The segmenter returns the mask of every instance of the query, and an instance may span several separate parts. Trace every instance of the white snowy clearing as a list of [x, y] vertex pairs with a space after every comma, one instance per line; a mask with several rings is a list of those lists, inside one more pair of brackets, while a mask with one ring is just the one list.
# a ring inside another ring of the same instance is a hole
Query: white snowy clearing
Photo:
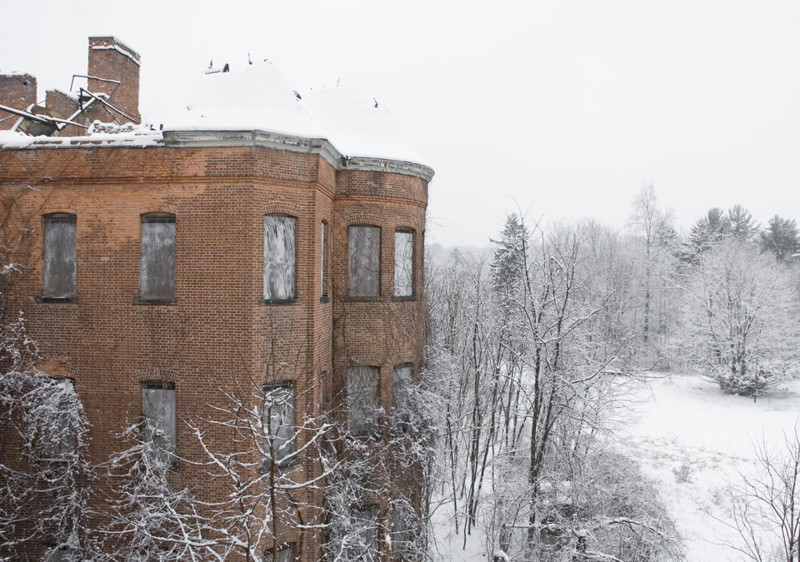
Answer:
[[687, 562], [738, 560], [742, 558], [728, 544], [740, 544], [736, 531], [727, 525], [732, 523], [728, 485], [740, 483], [742, 473], [751, 473], [755, 468], [755, 445], [763, 440], [773, 451], [782, 452], [784, 433], [793, 434], [800, 410], [800, 384], [795, 383], [776, 396], [760, 397], [756, 403], [751, 399], [721, 393], [716, 385], [696, 375], [671, 374], [654, 379], [640, 396], [643, 400], [635, 406], [640, 416], [619, 430], [621, 447], [641, 463], [644, 474], [653, 479], [685, 542]]
[[[783, 454], [784, 434], [792, 435], [800, 413], [800, 380], [786, 387], [785, 392], [756, 400], [722, 393], [715, 384], [697, 375], [653, 373], [651, 380], [632, 397], [631, 412], [617, 429], [615, 446], [641, 464], [642, 472], [654, 482], [685, 543], [686, 562], [704, 562], [745, 560], [731, 545], [740, 545], [738, 534], [732, 526], [729, 486], [741, 482], [741, 474], [753, 472], [756, 467], [755, 445], [763, 440], [776, 453]], [[435, 560], [489, 560], [483, 534], [480, 530], [465, 540], [463, 534], [455, 535], [452, 528], [452, 510], [444, 504], [433, 513], [434, 536], [433, 553]]]

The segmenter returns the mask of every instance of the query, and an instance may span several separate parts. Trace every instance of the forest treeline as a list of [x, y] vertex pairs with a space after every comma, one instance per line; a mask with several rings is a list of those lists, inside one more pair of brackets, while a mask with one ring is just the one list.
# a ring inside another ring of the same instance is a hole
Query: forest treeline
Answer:
[[633, 390], [655, 371], [692, 370], [714, 380], [722, 391], [754, 397], [774, 390], [797, 373], [796, 356], [800, 296], [795, 257], [800, 248], [796, 221], [776, 216], [761, 228], [743, 206], [710, 209], [684, 237], [676, 231], [670, 214], [659, 206], [653, 186], [644, 186], [633, 203], [629, 228], [616, 230], [592, 221], [544, 226], [518, 214], [509, 215], [487, 252], [441, 251], [429, 259], [428, 290], [429, 308], [428, 387], [437, 389], [430, 418], [440, 443], [437, 488], [442, 508], [453, 514], [454, 531], [460, 534], [483, 533], [495, 560], [672, 560], [681, 558], [681, 542], [673, 522], [634, 460], [626, 458], [615, 445], [613, 429], [627, 412]]

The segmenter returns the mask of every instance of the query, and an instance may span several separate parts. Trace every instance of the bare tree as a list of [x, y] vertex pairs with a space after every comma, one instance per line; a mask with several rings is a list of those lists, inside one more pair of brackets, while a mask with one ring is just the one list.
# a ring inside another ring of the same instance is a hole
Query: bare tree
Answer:
[[[476, 527], [486, 532], [493, 558], [558, 559], [574, 551], [578, 559], [613, 559], [608, 541], [598, 539], [605, 531], [623, 525], [634, 536], [624, 544], [651, 544], [654, 552], [665, 552], [672, 533], [669, 524], [646, 510], [634, 511], [633, 504], [615, 511], [604, 501], [591, 502], [589, 494], [570, 491], [589, 490], [600, 465], [592, 460], [602, 445], [603, 426], [628, 378], [626, 371], [631, 338], [616, 322], [626, 311], [609, 311], [611, 303], [625, 304], [626, 299], [614, 299], [614, 291], [624, 288], [616, 267], [599, 267], [607, 253], [616, 251], [614, 238], [600, 242], [596, 226], [556, 227], [548, 234], [536, 226], [529, 234], [518, 218], [507, 225], [506, 232], [527, 234], [502, 240], [487, 283], [485, 260], [470, 260], [459, 254], [440, 273], [439, 284], [432, 288], [433, 345], [429, 345], [429, 365], [438, 375], [447, 406], [442, 425], [445, 438], [442, 473], [446, 475], [448, 497], [457, 522], [463, 516], [465, 534]], [[612, 495], [623, 495], [632, 484], [622, 479], [613, 481]], [[501, 272], [519, 272], [519, 279], [497, 278]]]
[[733, 547], [748, 558], [759, 562], [778, 560], [793, 562], [800, 560], [800, 438], [796, 427], [793, 435], [784, 435], [784, 447], [779, 451], [772, 450], [763, 439], [756, 447], [757, 466], [754, 474], [741, 474], [741, 483], [731, 488], [731, 501], [734, 525], [742, 541]]
[[0, 510], [0, 557], [18, 558], [45, 545], [45, 557], [58, 555], [65, 559], [76, 559], [92, 555], [94, 548], [88, 522], [92, 515], [88, 497], [94, 471], [86, 459], [88, 423], [82, 404], [70, 379], [51, 376], [35, 368], [39, 350], [27, 333], [24, 320], [22, 316], [5, 325], [0, 336], [0, 359], [4, 367], [0, 375], [0, 406], [3, 410], [6, 439], [0, 452], [0, 487], [4, 492]]
[[[634, 200], [631, 223], [642, 236], [644, 248], [642, 282], [643, 286], [642, 336], [642, 340], [645, 345], [649, 343], [653, 332], [663, 335], [666, 330], [665, 314], [663, 310], [666, 288], [665, 282], [668, 277], [671, 264], [672, 249], [676, 236], [670, 214], [659, 208], [656, 193], [652, 184], [647, 184], [642, 187]], [[654, 317], [652, 309], [654, 299], [658, 304], [658, 314]], [[654, 291], [658, 292], [655, 300]]]

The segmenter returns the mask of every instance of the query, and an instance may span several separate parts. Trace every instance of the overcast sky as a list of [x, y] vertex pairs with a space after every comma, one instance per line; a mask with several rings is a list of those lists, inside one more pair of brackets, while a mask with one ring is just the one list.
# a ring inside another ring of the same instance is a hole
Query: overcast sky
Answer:
[[16, 0], [3, 6], [3, 31], [0, 35], [0, 71], [19, 70], [38, 76], [40, 99], [49, 88], [68, 89], [72, 74], [85, 74], [88, 35], [115, 35], [142, 55], [140, 111], [147, 122], [162, 123], [184, 108], [196, 78], [211, 60], [241, 69], [250, 57], [273, 61], [296, 90], [335, 84], [338, 78], [379, 100], [437, 172], [430, 188], [428, 237], [438, 243], [483, 245], [501, 229], [505, 215], [521, 207], [531, 219], [568, 220], [589, 217], [616, 227], [625, 227], [634, 196], [644, 183], [653, 183], [662, 206], [674, 209], [679, 227], [686, 229], [712, 206], [745, 205], [762, 224], [773, 214], [800, 219], [800, 1], [675, 0], [659, 2], [636, 0], [564, 0], [520, 2], [420, 1], [207, 1], [141, 0], [123, 3], [82, 0], [44, 0], [32, 4]]

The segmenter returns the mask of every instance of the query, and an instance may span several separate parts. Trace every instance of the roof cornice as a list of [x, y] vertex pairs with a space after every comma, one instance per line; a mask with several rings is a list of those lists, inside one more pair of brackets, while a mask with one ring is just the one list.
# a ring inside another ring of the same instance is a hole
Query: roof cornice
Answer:
[[337, 170], [349, 170], [393, 173], [414, 176], [430, 182], [434, 174], [433, 169], [421, 164], [384, 158], [370, 157], [348, 157], [341, 154], [331, 142], [323, 138], [310, 138], [259, 130], [163, 130], [164, 145], [168, 147], [229, 147], [252, 146], [299, 153], [318, 155]]

